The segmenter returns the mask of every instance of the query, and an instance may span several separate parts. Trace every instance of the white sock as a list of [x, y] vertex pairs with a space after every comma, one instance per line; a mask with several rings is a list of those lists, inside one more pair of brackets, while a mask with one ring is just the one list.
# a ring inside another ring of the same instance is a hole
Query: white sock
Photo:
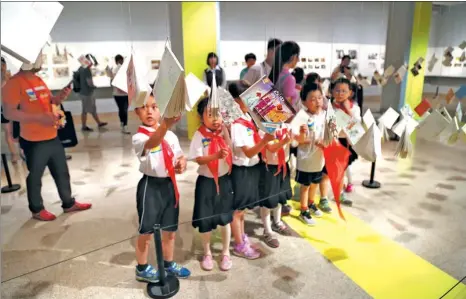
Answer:
[[272, 234], [271, 220], [270, 215], [270, 209], [264, 207], [260, 207], [260, 212], [264, 228], [264, 233], [269, 235]]
[[281, 224], [281, 217], [282, 205], [280, 204], [278, 204], [276, 208], [272, 210], [272, 214], [274, 218], [275, 224]]
[[348, 184], [352, 184], [352, 176], [351, 165], [348, 165], [348, 166], [345, 172], [347, 177], [347, 180]]

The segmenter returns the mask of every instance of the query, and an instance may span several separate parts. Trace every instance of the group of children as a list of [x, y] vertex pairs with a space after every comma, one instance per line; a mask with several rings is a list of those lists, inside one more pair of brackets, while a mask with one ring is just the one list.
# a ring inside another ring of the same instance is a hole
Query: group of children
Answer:
[[[261, 254], [251, 243], [245, 230], [245, 210], [259, 207], [264, 230], [263, 240], [269, 247], [276, 248], [280, 245], [275, 233], [290, 235], [290, 230], [281, 220], [281, 207], [292, 197], [291, 178], [289, 163], [291, 146], [297, 144], [297, 167], [296, 180], [301, 186], [300, 194], [301, 210], [299, 218], [308, 225], [316, 224], [311, 215], [318, 217], [331, 211], [327, 197], [328, 179], [326, 175], [322, 140], [326, 119], [323, 94], [319, 84], [307, 81], [300, 93], [302, 105], [314, 123], [315, 138], [311, 145], [307, 124], [303, 125], [298, 132], [294, 132], [289, 124], [284, 124], [273, 134], [259, 132], [240, 96], [250, 85], [244, 80], [230, 84], [229, 91], [243, 112], [242, 116], [229, 126], [223, 123], [221, 115], [214, 115], [207, 98], [201, 99], [196, 108], [201, 120], [201, 126], [195, 133], [191, 142], [188, 157], [183, 154], [177, 136], [168, 129], [179, 119], [161, 119], [155, 97], [151, 96], [144, 106], [135, 109], [142, 123], [138, 131], [133, 137], [133, 146], [140, 162], [140, 170], [143, 174], [137, 188], [137, 207], [139, 218], [139, 234], [136, 249], [137, 262], [136, 277], [139, 281], [154, 282], [158, 280], [158, 271], [147, 262], [150, 237], [156, 224], [161, 225], [164, 261], [166, 271], [181, 278], [189, 277], [190, 271], [173, 261], [175, 233], [178, 225], [178, 218], [181, 201], [174, 174], [183, 172], [186, 168], [187, 159], [199, 164], [195, 190], [195, 199], [192, 226], [200, 231], [204, 253], [200, 263], [202, 270], [209, 271], [215, 267], [211, 249], [211, 232], [220, 225], [223, 246], [218, 267], [225, 272], [231, 269], [230, 242], [233, 234], [233, 254], [248, 259], [257, 259]], [[334, 107], [358, 118], [357, 105], [352, 104], [350, 82], [341, 78], [333, 89]], [[321, 197], [318, 206], [313, 202], [319, 185]], [[351, 149], [342, 134], [340, 142]], [[342, 204], [352, 203], [342, 196]], [[352, 155], [353, 160], [358, 156]]]

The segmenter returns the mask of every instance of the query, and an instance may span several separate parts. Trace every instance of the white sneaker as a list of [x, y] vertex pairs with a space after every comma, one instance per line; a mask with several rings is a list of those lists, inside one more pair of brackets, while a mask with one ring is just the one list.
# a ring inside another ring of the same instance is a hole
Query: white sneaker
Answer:
[[314, 216], [319, 218], [323, 216], [323, 212], [318, 209], [314, 203], [309, 206], [309, 207], [311, 214], [314, 215]]
[[127, 126], [122, 126], [121, 132], [124, 134], [132, 134], [127, 130]]

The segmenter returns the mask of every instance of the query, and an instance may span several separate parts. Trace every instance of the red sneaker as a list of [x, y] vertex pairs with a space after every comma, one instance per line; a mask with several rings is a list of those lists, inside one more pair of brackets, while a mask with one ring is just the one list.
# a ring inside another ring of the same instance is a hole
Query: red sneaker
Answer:
[[88, 203], [83, 203], [75, 202], [75, 203], [71, 208], [65, 209], [64, 210], [65, 213], [67, 213], [81, 211], [87, 210], [91, 208], [92, 206], [92, 204]]
[[33, 214], [33, 218], [40, 221], [52, 221], [56, 219], [56, 216], [53, 214], [44, 209], [39, 212], [40, 213]]
[[345, 188], [345, 192], [348, 193], [350, 193], [354, 191], [354, 187], [353, 184], [348, 184]]

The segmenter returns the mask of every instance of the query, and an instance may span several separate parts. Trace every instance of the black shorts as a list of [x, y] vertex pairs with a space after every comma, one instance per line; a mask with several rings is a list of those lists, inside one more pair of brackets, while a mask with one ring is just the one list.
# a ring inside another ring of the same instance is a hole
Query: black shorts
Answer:
[[298, 147], [290, 147], [290, 158], [293, 154], [296, 158], [297, 157]]
[[139, 182], [137, 188], [137, 208], [139, 219], [139, 228], [138, 230], [140, 234], [152, 234], [154, 231], [154, 225], [159, 223], [163, 231], [175, 232], [178, 228], [179, 206], [175, 208], [176, 200], [174, 187], [170, 178], [160, 178], [144, 175]]
[[323, 171], [315, 172], [305, 172], [297, 170], [296, 173], [296, 182], [302, 185], [307, 186], [311, 185], [312, 184], [319, 184], [322, 180], [323, 175]]
[[225, 175], [218, 178], [219, 188], [220, 194], [217, 194], [216, 185], [214, 179], [203, 176], [198, 176], [195, 189], [195, 199], [192, 224], [194, 228], [198, 228], [200, 233], [204, 233], [212, 231], [218, 226], [224, 226], [232, 222], [233, 218], [233, 190], [230, 175]]
[[272, 209], [276, 208], [278, 204], [286, 204], [288, 200], [292, 198], [292, 193], [290, 179], [290, 171], [288, 163], [287, 166], [287, 170], [285, 178], [283, 175], [283, 171], [276, 175], [275, 174], [278, 169], [278, 165], [267, 165], [267, 167], [264, 165], [262, 168], [260, 179], [259, 188], [260, 201], [259, 206], [267, 208]]
[[259, 187], [261, 172], [261, 167], [265, 167], [264, 166], [263, 162], [260, 162], [254, 166], [247, 167], [245, 166], [239, 166], [233, 165], [231, 174], [231, 178], [233, 187], [234, 197], [234, 202], [233, 209], [238, 210], [253, 209], [259, 205], [260, 196], [259, 195]]

